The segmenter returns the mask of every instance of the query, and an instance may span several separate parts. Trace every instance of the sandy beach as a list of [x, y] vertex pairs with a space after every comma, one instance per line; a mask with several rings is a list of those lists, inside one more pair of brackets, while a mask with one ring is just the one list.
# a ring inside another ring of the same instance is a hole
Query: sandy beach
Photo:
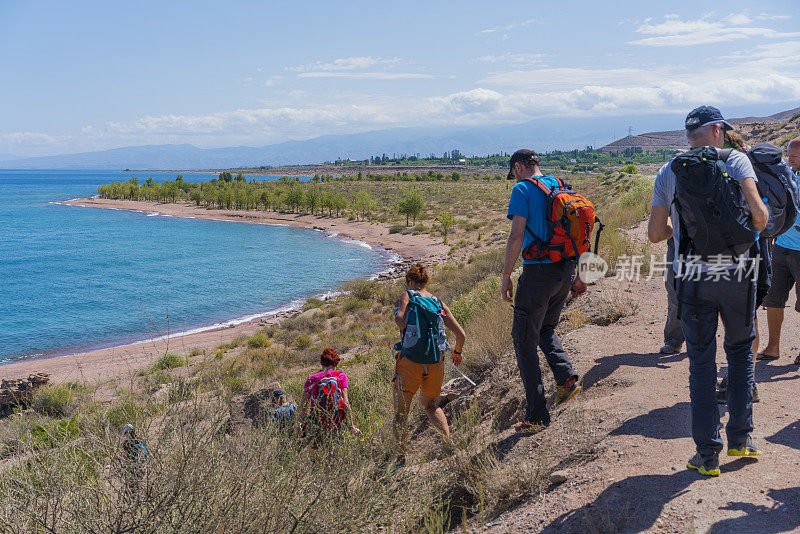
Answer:
[[[265, 318], [261, 318], [236, 325], [159, 340], [86, 351], [77, 350], [67, 354], [23, 360], [0, 366], [0, 379], [26, 377], [29, 373], [44, 372], [50, 373], [52, 382], [78, 381], [91, 383], [115, 379], [125, 382], [166, 352], [188, 353], [195, 349], [209, 349], [243, 334], [251, 335], [260, 328], [296, 312], [284, 312]], [[396, 253], [405, 261], [421, 261], [429, 265], [445, 259], [449, 247], [427, 235], [389, 234], [387, 224], [352, 221], [340, 218], [240, 210], [209, 210], [194, 205], [112, 200], [91, 197], [66, 201], [66, 205], [147, 212], [178, 217], [223, 220], [261, 224], [276, 224], [334, 232], [343, 237], [361, 241]]]

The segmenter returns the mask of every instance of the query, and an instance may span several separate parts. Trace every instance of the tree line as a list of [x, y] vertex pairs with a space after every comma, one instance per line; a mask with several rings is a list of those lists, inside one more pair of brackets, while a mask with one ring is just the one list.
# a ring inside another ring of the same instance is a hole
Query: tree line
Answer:
[[345, 216], [357, 220], [374, 220], [380, 212], [392, 211], [405, 216], [407, 226], [412, 219], [415, 224], [425, 205], [422, 191], [408, 186], [398, 195], [387, 192], [371, 191], [364, 187], [351, 192], [338, 186], [341, 179], [327, 181], [320, 177], [304, 183], [298, 179], [285, 177], [272, 181], [252, 179], [249, 183], [241, 173], [234, 177], [228, 172], [222, 172], [218, 179], [197, 183], [184, 181], [182, 176], [178, 175], [175, 180], [168, 180], [158, 183], [149, 178], [141, 184], [136, 177], [125, 181], [115, 181], [98, 187], [98, 194], [103, 198], [123, 200], [162, 202], [190, 202], [208, 209], [258, 210], [337, 217]]

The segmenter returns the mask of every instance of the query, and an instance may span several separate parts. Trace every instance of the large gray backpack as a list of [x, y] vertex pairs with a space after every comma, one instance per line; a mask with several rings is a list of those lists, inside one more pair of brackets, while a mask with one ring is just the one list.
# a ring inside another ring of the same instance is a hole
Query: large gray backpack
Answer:
[[761, 236], [768, 238], [774, 238], [789, 230], [794, 223], [800, 210], [800, 195], [797, 182], [791, 169], [787, 163], [782, 160], [782, 153], [779, 148], [767, 142], [763, 142], [754, 146], [747, 154], [756, 172], [758, 190], [769, 211], [769, 219], [766, 228], [761, 232]]

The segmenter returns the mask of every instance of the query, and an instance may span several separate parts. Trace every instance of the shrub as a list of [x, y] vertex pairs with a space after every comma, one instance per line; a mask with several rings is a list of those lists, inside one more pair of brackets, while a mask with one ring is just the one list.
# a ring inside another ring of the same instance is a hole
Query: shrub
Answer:
[[105, 413], [105, 420], [110, 427], [114, 430], [120, 430], [126, 424], [130, 423], [136, 425], [141, 419], [143, 415], [143, 409], [132, 400], [128, 398], [120, 400]]
[[197, 386], [197, 381], [189, 381], [182, 377], [178, 377], [173, 381], [172, 386], [169, 390], [169, 402], [173, 403], [180, 402], [190, 399], [192, 397], [192, 393]]
[[389, 234], [394, 234], [402, 232], [406, 227], [405, 225], [401, 224], [394, 224], [389, 227]]
[[371, 300], [375, 295], [379, 288], [379, 284], [376, 280], [359, 279], [350, 281], [343, 284], [343, 290], [348, 292], [357, 299], [364, 300]]
[[326, 303], [322, 300], [314, 297], [309, 297], [305, 302], [302, 308], [303, 311], [306, 311], [310, 309], [317, 309], [322, 307]]
[[75, 394], [72, 389], [65, 385], [51, 385], [38, 389], [34, 395], [32, 406], [35, 412], [55, 418], [60, 418], [67, 415], [75, 401]]
[[75, 419], [71, 418], [46, 424], [39, 424], [32, 427], [30, 431], [31, 440], [33, 448], [37, 450], [50, 448], [62, 444], [75, 438], [80, 434], [80, 429]]
[[245, 380], [243, 376], [228, 375], [224, 375], [222, 380], [223, 384], [229, 388], [233, 394], [241, 394], [246, 393], [249, 389]]
[[308, 335], [300, 334], [295, 339], [293, 344], [300, 349], [304, 349], [308, 347], [311, 343], [311, 339]]
[[151, 370], [156, 371], [171, 369], [188, 365], [188, 357], [172, 353], [165, 353], [151, 366]]
[[311, 315], [305, 316], [300, 315], [283, 319], [280, 324], [270, 331], [274, 335], [279, 338], [286, 337], [280, 335], [281, 331], [286, 332], [290, 332], [295, 331], [305, 333], [309, 333], [316, 332], [324, 328], [326, 322], [324, 314], [320, 313], [316, 313]]
[[624, 166], [620, 168], [620, 171], [625, 173], [628, 174], [637, 174], [638, 171], [635, 165], [631, 163]]
[[251, 348], [264, 348], [269, 346], [273, 343], [269, 338], [265, 332], [258, 332], [250, 337], [247, 342], [247, 346]]
[[430, 231], [430, 229], [425, 225], [420, 223], [413, 227], [412, 232], [413, 235], [417, 235], [422, 233], [426, 233]]
[[351, 295], [344, 302], [342, 307], [342, 311], [346, 313], [351, 313], [359, 309], [367, 308], [371, 306], [371, 303], [367, 301], [359, 299]]

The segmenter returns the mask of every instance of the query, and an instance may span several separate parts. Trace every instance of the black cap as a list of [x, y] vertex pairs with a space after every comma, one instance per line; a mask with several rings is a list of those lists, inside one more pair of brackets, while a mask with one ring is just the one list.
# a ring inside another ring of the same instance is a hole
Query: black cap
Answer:
[[514, 166], [516, 162], [531, 163], [539, 164], [539, 159], [537, 154], [535, 151], [528, 149], [519, 149], [511, 157], [509, 163], [509, 172], [507, 176], [508, 180], [514, 179], [513, 172]]
[[685, 129], [688, 131], [692, 131], [698, 128], [709, 124], [722, 123], [725, 130], [732, 130], [734, 127], [725, 121], [721, 113], [717, 108], [710, 106], [701, 106], [691, 111], [687, 116], [685, 122]]

